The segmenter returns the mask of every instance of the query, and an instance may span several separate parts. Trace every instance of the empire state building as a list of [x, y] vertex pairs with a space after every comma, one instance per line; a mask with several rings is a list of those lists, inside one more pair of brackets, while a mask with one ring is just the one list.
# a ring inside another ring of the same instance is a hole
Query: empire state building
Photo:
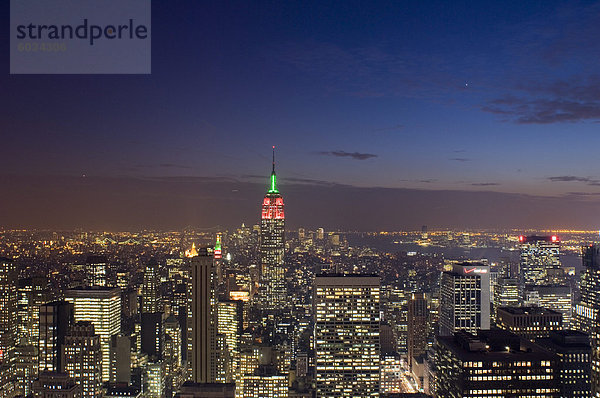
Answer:
[[262, 292], [265, 305], [270, 308], [276, 309], [281, 308], [286, 301], [287, 295], [285, 283], [284, 256], [285, 245], [284, 236], [285, 225], [284, 206], [283, 199], [277, 187], [276, 181], [274, 147], [273, 148], [273, 157], [272, 170], [269, 189], [265, 195], [262, 203], [261, 224], [260, 254], [261, 258]]

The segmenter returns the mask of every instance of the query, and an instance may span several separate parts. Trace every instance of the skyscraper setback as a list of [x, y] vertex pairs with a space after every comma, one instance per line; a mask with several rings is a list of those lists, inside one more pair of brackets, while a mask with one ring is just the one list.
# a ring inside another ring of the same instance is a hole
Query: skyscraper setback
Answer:
[[275, 168], [275, 151], [273, 146], [273, 155], [272, 170], [269, 189], [264, 197], [262, 205], [260, 237], [261, 274], [263, 301], [266, 307], [277, 309], [282, 307], [286, 300], [285, 273], [284, 269], [285, 231], [285, 226], [284, 205], [282, 196], [277, 188]]

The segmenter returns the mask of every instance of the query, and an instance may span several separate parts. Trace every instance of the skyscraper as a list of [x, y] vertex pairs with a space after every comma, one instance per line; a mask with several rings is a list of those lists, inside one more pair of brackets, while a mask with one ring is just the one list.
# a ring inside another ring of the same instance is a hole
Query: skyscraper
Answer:
[[269, 189], [264, 197], [262, 205], [260, 236], [261, 278], [263, 286], [263, 302], [266, 307], [279, 309], [286, 302], [287, 298], [285, 281], [284, 260], [285, 243], [284, 238], [285, 222], [283, 198], [276, 185], [275, 163], [274, 146], [273, 148], [273, 155], [272, 170]]
[[347, 397], [379, 397], [380, 361], [379, 332], [380, 322], [380, 281], [378, 276], [368, 275], [316, 275], [313, 297], [314, 303], [315, 331], [316, 378], [317, 398]]
[[65, 301], [54, 301], [40, 306], [39, 325], [39, 341], [38, 345], [39, 359], [39, 371], [45, 371], [64, 372], [64, 366], [62, 362], [62, 345], [69, 328], [74, 320], [74, 311], [72, 303]]
[[142, 290], [142, 313], [155, 313], [160, 311], [159, 306], [159, 265], [155, 259], [151, 259], [146, 266], [144, 272], [144, 276]]
[[497, 279], [497, 283], [494, 290], [494, 296], [493, 300], [494, 308], [494, 317], [497, 318], [497, 309], [501, 307], [518, 307], [522, 303], [518, 279], [514, 278], [506, 278], [502, 277]]
[[82, 386], [82, 396], [91, 398], [102, 397], [100, 377], [101, 378], [100, 366], [101, 362], [100, 337], [96, 335], [93, 324], [88, 321], [83, 321], [73, 324], [65, 337], [63, 349], [65, 367], [64, 371], [78, 384]]
[[15, 348], [16, 350], [18, 332], [17, 303], [18, 298], [17, 293], [17, 271], [16, 264], [11, 259], [0, 257], [0, 373], [5, 374], [12, 374], [15, 361]]
[[100, 336], [101, 357], [102, 371], [102, 382], [108, 382], [110, 379], [110, 353], [111, 337], [120, 333], [121, 329], [121, 296], [119, 288], [113, 288], [107, 287], [95, 286], [82, 288], [70, 289], [65, 292], [65, 299], [73, 304], [75, 321], [89, 321], [93, 324], [96, 334]]
[[108, 260], [105, 258], [107, 257], [94, 255], [88, 257], [86, 261], [86, 277], [88, 286], [107, 286], [108, 266]]
[[591, 380], [593, 396], [600, 397], [600, 245], [593, 245], [583, 249], [582, 257], [584, 269], [581, 273], [581, 279], [580, 286], [581, 298], [580, 302], [575, 305], [575, 312], [573, 322], [573, 328], [582, 332], [589, 334], [591, 340], [592, 352], [592, 357]]
[[600, 246], [596, 245], [582, 248], [582, 259], [584, 268], [581, 273], [580, 288], [581, 300], [574, 306], [573, 329], [581, 331], [588, 334], [592, 334], [600, 308]]
[[423, 293], [413, 293], [408, 301], [407, 338], [408, 359], [409, 369], [412, 369], [413, 359], [425, 353], [427, 347], [428, 325], [428, 303]]
[[452, 271], [442, 272], [441, 289], [440, 316], [439, 322], [440, 326], [439, 334], [443, 336], [450, 336], [459, 330], [464, 330], [474, 334], [481, 329], [486, 330], [490, 328], [490, 285], [489, 266], [479, 263], [466, 263], [454, 264]]
[[540, 285], [556, 283], [550, 279], [552, 279], [556, 270], [560, 270], [560, 240], [557, 236], [554, 235], [550, 236], [519, 236], [520, 250], [520, 271], [524, 285]]
[[190, 258], [192, 292], [188, 314], [188, 360], [191, 371], [191, 381], [198, 383], [210, 383], [216, 380], [216, 334], [214, 276], [214, 269], [212, 248], [198, 248], [198, 255]]

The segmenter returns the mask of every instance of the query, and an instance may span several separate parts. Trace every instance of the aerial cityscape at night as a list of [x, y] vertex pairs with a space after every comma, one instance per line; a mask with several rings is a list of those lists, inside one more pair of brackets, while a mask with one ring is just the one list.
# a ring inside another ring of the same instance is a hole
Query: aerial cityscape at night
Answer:
[[2, 36], [0, 118], [2, 153], [0, 175], [0, 398], [600, 398], [600, 174], [596, 166], [600, 144], [600, 2], [563, 0], [458, 2], [430, 0], [369, 1], [9, 0], [0, 5], [11, 34]]

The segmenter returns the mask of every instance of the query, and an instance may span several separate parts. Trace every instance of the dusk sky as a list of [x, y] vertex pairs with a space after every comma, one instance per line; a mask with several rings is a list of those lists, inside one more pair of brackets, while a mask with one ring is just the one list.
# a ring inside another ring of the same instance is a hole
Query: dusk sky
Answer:
[[[8, 38], [3, 35], [0, 113], [2, 152], [0, 226], [54, 228], [174, 228], [257, 223], [270, 168], [271, 145], [277, 146], [277, 169], [289, 227], [320, 226], [371, 230], [413, 228], [425, 223], [433, 227], [569, 227], [594, 228], [600, 224], [600, 172], [598, 168], [600, 134], [600, 2], [553, 1], [241, 2], [186, 1], [152, 1], [152, 75], [9, 75]], [[8, 20], [8, 2], [2, 2], [2, 15]]]

